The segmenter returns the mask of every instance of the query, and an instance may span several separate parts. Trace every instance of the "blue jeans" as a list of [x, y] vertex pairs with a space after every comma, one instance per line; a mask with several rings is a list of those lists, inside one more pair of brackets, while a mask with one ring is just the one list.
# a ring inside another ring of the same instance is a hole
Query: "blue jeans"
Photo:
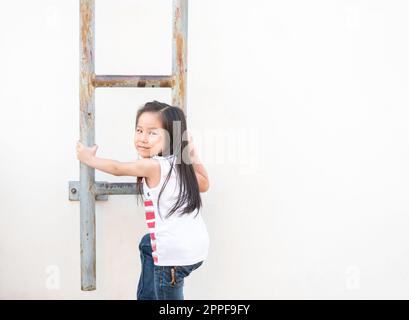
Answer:
[[141, 262], [141, 272], [137, 289], [137, 300], [184, 300], [183, 292], [184, 280], [192, 271], [198, 268], [202, 265], [203, 261], [197, 263], [192, 265], [176, 266], [160, 266], [154, 265], [152, 254], [151, 242], [149, 233], [142, 237], [139, 246]]

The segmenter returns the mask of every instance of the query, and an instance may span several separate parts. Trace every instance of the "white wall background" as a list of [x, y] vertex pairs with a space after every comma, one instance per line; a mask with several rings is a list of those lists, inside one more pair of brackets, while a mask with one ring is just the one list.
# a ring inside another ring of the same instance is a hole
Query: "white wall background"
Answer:
[[[188, 93], [188, 123], [210, 176], [211, 188], [203, 197], [203, 212], [211, 238], [210, 254], [206, 263], [186, 280], [185, 295], [187, 299], [348, 299], [409, 298], [409, 58], [409, 2], [402, 0], [381, 1], [337, 0], [283, 1], [189, 0]], [[97, 291], [85, 292], [80, 291], [79, 202], [68, 201], [68, 180], [79, 180], [79, 165], [75, 155], [75, 144], [79, 137], [79, 1], [0, 1], [0, 178], [0, 299], [134, 299], [140, 270], [138, 246], [140, 237], [146, 232], [142, 208], [138, 207], [135, 196], [110, 196], [108, 202], [97, 202]], [[171, 70], [171, 0], [97, 0], [96, 9], [96, 74], [168, 74]], [[125, 161], [137, 158], [132, 139], [137, 106], [155, 98], [170, 103], [170, 89], [105, 88], [96, 90], [96, 140], [99, 156]], [[96, 171], [96, 180], [133, 182], [132, 177], [115, 177]]]

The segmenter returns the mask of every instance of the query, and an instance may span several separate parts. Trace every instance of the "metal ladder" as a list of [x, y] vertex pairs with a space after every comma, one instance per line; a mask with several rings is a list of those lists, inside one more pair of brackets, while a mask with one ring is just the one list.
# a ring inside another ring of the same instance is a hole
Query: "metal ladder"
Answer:
[[[187, 40], [188, 6], [187, 0], [173, 0], [173, 23], [172, 58], [172, 75], [137, 75], [133, 76], [113, 75], [96, 75], [94, 58], [95, 46], [95, 0], [80, 0], [80, 96], [80, 141], [87, 146], [95, 145], [95, 89], [99, 87], [135, 87], [142, 88], [163, 87], [172, 88], [172, 105], [181, 108], [186, 113], [187, 63]], [[109, 195], [137, 194], [136, 183], [112, 183], [95, 181], [95, 169], [80, 162], [80, 181], [69, 181], [69, 200], [80, 201], [81, 283], [81, 290], [86, 291], [96, 290], [96, 252], [95, 201], [107, 201]]]

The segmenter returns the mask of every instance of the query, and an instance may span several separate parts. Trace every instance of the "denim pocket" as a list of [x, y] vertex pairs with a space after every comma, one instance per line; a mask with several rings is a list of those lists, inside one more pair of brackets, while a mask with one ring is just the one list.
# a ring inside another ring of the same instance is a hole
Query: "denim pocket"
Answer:
[[197, 263], [192, 265], [178, 266], [174, 267], [176, 268], [176, 278], [184, 278], [190, 275], [190, 273], [198, 268], [202, 265], [203, 261]]

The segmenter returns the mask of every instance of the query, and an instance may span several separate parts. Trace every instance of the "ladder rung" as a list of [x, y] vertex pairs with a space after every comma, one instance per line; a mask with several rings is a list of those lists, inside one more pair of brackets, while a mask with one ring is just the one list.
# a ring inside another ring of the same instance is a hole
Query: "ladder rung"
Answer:
[[[90, 191], [95, 196], [95, 200], [100, 201], [104, 201], [108, 200], [108, 195], [132, 195], [139, 194], [137, 188], [136, 183], [124, 182], [113, 182], [99, 181], [95, 181]], [[74, 201], [80, 201], [80, 181], [69, 181], [69, 200]]]
[[168, 76], [164, 75], [151, 76], [143, 75], [96, 75], [93, 81], [94, 87], [162, 87], [173, 88], [175, 83], [175, 78], [171, 75]]

